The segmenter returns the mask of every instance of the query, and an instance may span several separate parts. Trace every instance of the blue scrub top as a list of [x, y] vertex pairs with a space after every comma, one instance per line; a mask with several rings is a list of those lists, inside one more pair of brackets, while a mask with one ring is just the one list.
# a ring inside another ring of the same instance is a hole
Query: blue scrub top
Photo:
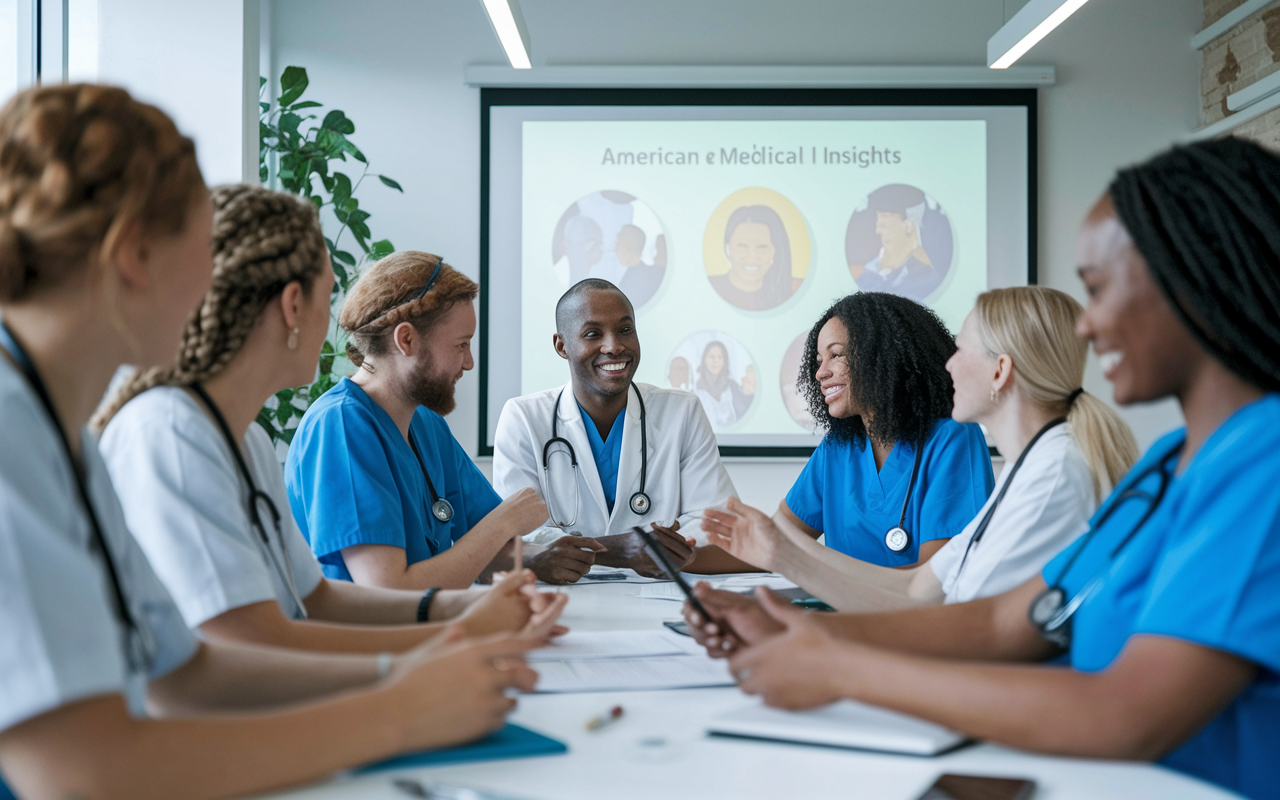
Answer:
[[850, 556], [877, 565], [894, 567], [916, 563], [921, 542], [950, 538], [960, 533], [984, 505], [994, 483], [989, 451], [979, 425], [958, 423], [948, 418], [937, 420], [924, 446], [920, 469], [908, 508], [904, 527], [912, 534], [909, 548], [896, 554], [885, 545], [885, 533], [898, 525], [915, 457], [915, 447], [904, 442], [890, 450], [883, 467], [877, 471], [870, 443], [836, 442], [829, 433], [816, 450], [784, 500], [793, 513], [807, 525], [825, 534], [826, 545]]
[[[1162, 764], [1251, 797], [1275, 797], [1280, 781], [1280, 587], [1280, 492], [1275, 488], [1280, 469], [1280, 395], [1272, 394], [1237, 411], [1209, 438], [1181, 476], [1171, 479], [1162, 502], [1141, 528], [1133, 532], [1150, 502], [1132, 497], [1117, 505], [1135, 483], [1149, 494], [1158, 488], [1160, 470], [1171, 476], [1185, 433], [1179, 430], [1157, 442], [1104, 503], [1095, 521], [1113, 504], [1116, 513], [1049, 563], [1042, 573], [1047, 584], [1059, 583], [1071, 597], [1102, 576], [1072, 619], [1071, 665], [1086, 672], [1106, 669], [1135, 633], [1171, 637], [1234, 654], [1260, 668], [1254, 681], [1189, 741], [1161, 760]], [[1113, 559], [1112, 551], [1133, 531], [1131, 540]], [[1062, 574], [1072, 553], [1081, 551], [1068, 573]]]
[[616, 491], [623, 436], [623, 426], [626, 414], [625, 409], [618, 414], [606, 438], [602, 440], [597, 427], [580, 403], [579, 406], [591, 451], [600, 479], [603, 492], [609, 512], [612, 513], [616, 497]]
[[500, 498], [459, 444], [440, 415], [419, 406], [409, 428], [437, 492], [453, 506], [454, 518], [443, 524], [430, 514], [430, 496], [417, 458], [389, 415], [356, 384], [345, 378], [308, 408], [290, 445], [285, 471], [289, 501], [296, 521], [329, 578], [351, 580], [340, 551], [355, 544], [383, 544], [404, 548], [408, 565], [424, 560], [445, 551], [501, 502]]

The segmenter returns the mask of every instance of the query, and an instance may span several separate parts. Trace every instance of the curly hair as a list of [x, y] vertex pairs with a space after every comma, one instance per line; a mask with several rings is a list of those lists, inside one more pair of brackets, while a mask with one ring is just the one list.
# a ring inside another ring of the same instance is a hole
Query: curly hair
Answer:
[[124, 89], [88, 84], [74, 84], [29, 89], [16, 95], [0, 111], [0, 301], [19, 301], [44, 288], [55, 286], [88, 268], [93, 261], [110, 258], [124, 232], [138, 224], [148, 236], [176, 235], [183, 230], [193, 201], [205, 190], [191, 139], [180, 134], [171, 119], [155, 107], [135, 101]]
[[[364, 273], [350, 291], [340, 311], [339, 326], [350, 335], [345, 354], [357, 367], [362, 366], [366, 357], [382, 355], [390, 351], [389, 335], [401, 322], [410, 322], [424, 337], [457, 302], [471, 302], [478, 294], [477, 284], [445, 263], [440, 256], [418, 251], [401, 251], [383, 258]], [[429, 291], [420, 294], [438, 267], [440, 271]]]
[[[806, 340], [796, 387], [817, 424], [838, 442], [851, 441], [861, 446], [868, 438], [883, 444], [906, 442], [918, 447], [926, 441], [936, 421], [951, 414], [953, 402], [953, 382], [944, 365], [956, 349], [954, 338], [936, 313], [910, 299], [887, 293], [861, 292], [837, 300], [812, 327]], [[848, 333], [846, 352], [850, 379], [848, 390], [855, 403], [870, 419], [869, 426], [860, 415], [842, 419], [831, 417], [815, 374], [817, 370], [817, 343], [820, 330], [831, 319], [839, 319]]]
[[315, 206], [303, 199], [249, 184], [219, 186], [212, 194], [214, 213], [212, 238], [214, 269], [211, 287], [184, 327], [178, 360], [171, 366], [136, 372], [97, 410], [90, 427], [100, 432], [127, 401], [160, 384], [184, 386], [216, 376], [239, 352], [270, 301], [279, 296], [288, 284], [297, 280], [309, 294], [325, 263], [326, 247]]

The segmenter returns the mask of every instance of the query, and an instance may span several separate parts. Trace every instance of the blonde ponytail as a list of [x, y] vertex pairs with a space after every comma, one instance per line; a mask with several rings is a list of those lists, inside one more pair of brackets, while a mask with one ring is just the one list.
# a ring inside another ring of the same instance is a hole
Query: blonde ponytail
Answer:
[[975, 319], [982, 343], [992, 357], [1007, 353], [1013, 361], [1015, 390], [1036, 406], [1065, 416], [1093, 477], [1095, 495], [1100, 501], [1139, 458], [1137, 443], [1127, 424], [1105, 403], [1081, 389], [1088, 346], [1074, 335], [1076, 322], [1084, 310], [1071, 296], [1047, 287], [1031, 286], [992, 290], [977, 297]]

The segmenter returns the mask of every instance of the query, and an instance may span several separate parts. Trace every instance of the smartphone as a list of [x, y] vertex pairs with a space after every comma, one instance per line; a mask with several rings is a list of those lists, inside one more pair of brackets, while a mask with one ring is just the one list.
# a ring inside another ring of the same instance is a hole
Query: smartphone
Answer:
[[1035, 793], [1036, 785], [1034, 781], [1026, 779], [950, 774], [943, 774], [917, 800], [1029, 800]]
[[638, 535], [645, 544], [647, 550], [657, 565], [661, 567], [677, 585], [686, 597], [693, 609], [699, 613], [703, 620], [715, 621], [720, 627], [728, 628], [725, 624], [709, 614], [693, 593], [691, 588], [671, 562], [667, 555], [665, 550], [650, 531], [646, 531], [638, 526], [633, 526], [632, 531]]
[[679, 635], [688, 636], [693, 636], [686, 621], [681, 620], [679, 621], [664, 621], [663, 625]]

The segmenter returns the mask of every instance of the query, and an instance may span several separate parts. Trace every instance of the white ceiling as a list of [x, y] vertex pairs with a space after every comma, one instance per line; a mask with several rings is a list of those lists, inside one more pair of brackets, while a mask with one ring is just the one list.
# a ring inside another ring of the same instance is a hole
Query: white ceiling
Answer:
[[815, 65], [832, 64], [985, 64], [987, 40], [1026, 0], [520, 0], [531, 42], [533, 65], [616, 64]]

